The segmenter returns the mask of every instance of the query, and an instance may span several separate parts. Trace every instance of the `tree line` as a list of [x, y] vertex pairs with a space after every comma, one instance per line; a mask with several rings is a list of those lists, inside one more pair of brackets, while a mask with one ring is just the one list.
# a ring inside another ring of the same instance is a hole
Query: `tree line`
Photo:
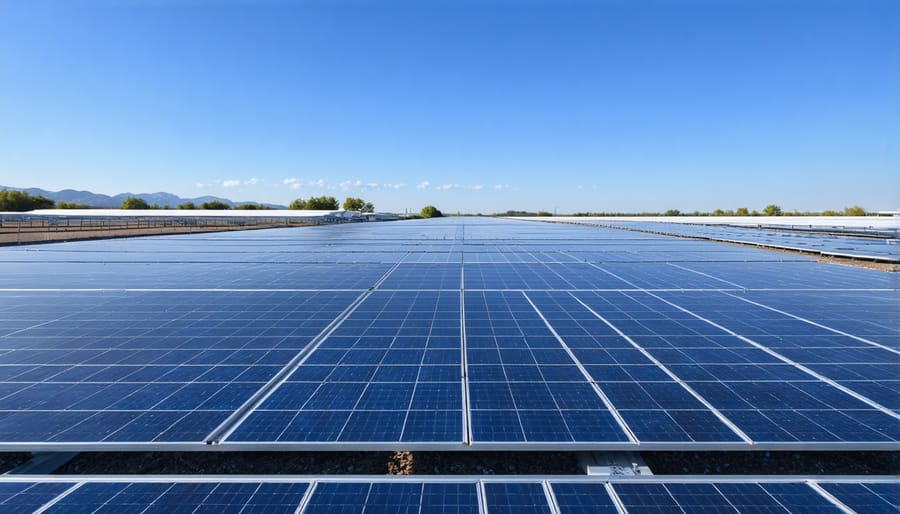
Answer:
[[[572, 216], [723, 216], [863, 216], [868, 214], [863, 207], [856, 205], [839, 210], [826, 210], [821, 212], [803, 211], [785, 211], [777, 204], [769, 204], [759, 211], [741, 207], [731, 210], [716, 209], [710, 212], [683, 212], [677, 209], [670, 209], [663, 212], [642, 212], [636, 213], [614, 212], [575, 212]], [[0, 211], [11, 212], [23, 212], [38, 209], [74, 209], [91, 208], [86, 205], [63, 201], [57, 202], [39, 195], [31, 195], [24, 191], [2, 189], [0, 193]], [[272, 207], [258, 204], [241, 204], [233, 206], [222, 201], [214, 200], [196, 204], [188, 201], [175, 207], [182, 210], [268, 210]], [[291, 202], [289, 209], [298, 210], [340, 210], [338, 200], [332, 196], [314, 196], [307, 199], [298, 198]], [[347, 197], [341, 206], [345, 210], [367, 213], [374, 212], [374, 205], [370, 202], [354, 197]], [[129, 197], [121, 203], [120, 209], [169, 209], [169, 205], [161, 206], [150, 204], [140, 197]], [[528, 211], [510, 210], [495, 216], [552, 216], [555, 214], [545, 211]], [[444, 214], [434, 206], [428, 205], [421, 210], [417, 217], [425, 218], [440, 217]]]
[[[669, 209], [663, 212], [643, 212], [635, 213], [613, 212], [578, 212], [571, 215], [575, 216], [609, 217], [616, 216], [646, 216], [650, 217], [671, 216], [709, 216], [713, 217], [726, 216], [746, 217], [759, 216], [865, 216], [869, 214], [863, 207], [857, 205], [846, 207], [842, 210], [807, 211], [788, 211], [775, 204], [770, 204], [763, 208], [762, 211], [752, 210], [746, 207], [739, 207], [733, 210], [716, 209], [710, 212], [695, 211], [689, 212], [683, 212], [677, 209]], [[520, 213], [523, 211], [508, 211], [502, 216], [552, 216], [552, 214], [542, 211], [535, 213]]]
[[[32, 195], [25, 191], [2, 189], [0, 193], [0, 211], [11, 212], [23, 212], [39, 209], [87, 209], [93, 207], [86, 205], [64, 201], [56, 202], [41, 195]], [[233, 206], [225, 202], [216, 200], [199, 203], [187, 202], [178, 205], [175, 209], [184, 210], [271, 210], [272, 208], [266, 205], [247, 203]], [[290, 203], [289, 209], [300, 210], [339, 210], [339, 204], [337, 199], [331, 196], [320, 196], [307, 199], [297, 199]], [[141, 197], [127, 197], [118, 208], [130, 210], [141, 210], [170, 209], [169, 205], [160, 206], [156, 204], [151, 204]], [[347, 197], [343, 203], [343, 209], [364, 212], [374, 212], [374, 204], [357, 197]]]

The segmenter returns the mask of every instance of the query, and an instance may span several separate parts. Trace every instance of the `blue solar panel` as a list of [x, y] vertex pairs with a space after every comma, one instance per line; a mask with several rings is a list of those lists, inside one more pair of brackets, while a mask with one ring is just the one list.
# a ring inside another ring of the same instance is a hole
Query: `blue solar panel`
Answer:
[[687, 513], [700, 512], [842, 512], [839, 508], [811, 487], [801, 482], [781, 483], [756, 483], [752, 481], [741, 482], [719, 483], [712, 479], [710, 483], [694, 482], [685, 483], [676, 481], [655, 483], [614, 483], [613, 488], [622, 504], [629, 513], [682, 511]]
[[775, 499], [790, 512], [819, 513], [839, 513], [843, 511], [806, 484], [800, 483], [764, 483], [760, 485]]
[[404, 263], [394, 269], [385, 281], [380, 285], [381, 289], [447, 289], [456, 290], [461, 288], [462, 264], [408, 264]]
[[80, 292], [61, 295], [31, 292], [0, 293], [3, 317], [19, 319], [15, 329], [0, 337], [0, 372], [4, 380], [0, 389], [0, 441], [101, 442], [200, 441], [270, 379], [359, 295], [353, 292], [197, 292], [173, 294], [162, 292]]
[[644, 289], [738, 289], [735, 284], [722, 279], [696, 272], [685, 267], [681, 264], [669, 262], [661, 263], [645, 263], [637, 264], [630, 262], [628, 263], [603, 263], [598, 266], [626, 282], [624, 288], [633, 287]]
[[749, 289], [885, 289], [896, 288], [896, 278], [889, 273], [845, 266], [826, 265], [814, 262], [749, 262], [737, 264], [712, 262], [680, 263], [682, 267], [710, 275]]
[[856, 511], [875, 514], [880, 513], [890, 514], [895, 513], [900, 505], [900, 484], [896, 483], [857, 484], [849, 483], [820, 483], [821, 487], [845, 505]]
[[50, 513], [114, 513], [134, 512], [167, 514], [185, 512], [226, 512], [288, 514], [293, 514], [309, 487], [309, 483], [262, 483], [249, 481], [224, 483], [210, 482], [192, 482], [170, 483], [160, 482], [138, 483], [118, 482], [82, 484], [75, 490], [61, 498], [44, 512]]
[[445, 442], [462, 443], [462, 380], [459, 299], [457, 291], [378, 292], [366, 299], [229, 437], [228, 441], [253, 441], [320, 442], [337, 441], [360, 442]]
[[431, 483], [409, 482], [344, 483], [327, 482], [317, 484], [309, 503], [303, 511], [306, 514], [329, 513], [349, 514], [362, 513], [407, 513], [412, 514], [438, 512], [461, 514], [474, 514], [479, 512], [476, 485], [472, 483], [455, 483], [449, 482]]
[[10, 483], [0, 483], [0, 511], [9, 514], [27, 514], [35, 511], [72, 487], [75, 483], [44, 483], [12, 482]]
[[669, 477], [623, 477], [608, 481], [598, 478], [587, 478], [562, 480], [506, 477], [432, 477], [417, 479], [396, 476], [371, 479], [331, 477], [308, 480], [281, 479], [276, 477], [223, 479], [193, 476], [174, 479], [141, 477], [131, 480], [90, 478], [76, 482], [64, 480], [5, 477], [0, 480], [0, 506], [4, 512], [30, 512], [43, 508], [52, 513], [200, 512], [342, 514], [403, 513], [432, 513], [476, 514], [485, 508], [487, 513], [557, 513], [564, 514], [615, 513], [619, 504], [629, 513], [654, 512], [783, 512], [787, 513], [842, 512], [835, 501], [861, 512], [895, 512], [898, 487], [896, 480], [858, 480], [836, 477], [823, 477], [815, 484], [791, 477], [775, 477], [765, 480], [751, 478], [723, 480], [717, 477], [680, 479]]
[[839, 508], [805, 483], [684, 483], [672, 482], [670, 483], [614, 483], [613, 488], [627, 512], [634, 514], [679, 511], [687, 513], [717, 512], [842, 512]]
[[[814, 441], [821, 440], [844, 441], [888, 441], [898, 437], [896, 419], [808, 373], [804, 373], [765, 351], [708, 324], [648, 294], [647, 293], [578, 293], [574, 295], [622, 331], [691, 387], [755, 441]], [[629, 402], [650, 401], [640, 394], [650, 383], [644, 382], [626, 388]], [[695, 313], [697, 305], [685, 300], [686, 294], [659, 293]], [[713, 304], [704, 296], [696, 298], [710, 307], [728, 304], [727, 299]], [[670, 405], [660, 405], [668, 415], [678, 411]], [[620, 394], [621, 385], [609, 394], [613, 402]], [[601, 388], [608, 388], [616, 383], [601, 383]], [[704, 318], [708, 312], [700, 311]], [[660, 340], [668, 342], [667, 348]]]
[[466, 315], [467, 356], [473, 444], [482, 441], [627, 441], [627, 435], [620, 427], [590, 383], [523, 294], [519, 292], [467, 292], [465, 297]]
[[603, 484], [589, 483], [552, 483], [552, 490], [554, 499], [560, 514], [616, 514], [618, 511], [612, 499], [607, 492]]
[[78, 263], [5, 263], [0, 271], [0, 288], [82, 289], [87, 288], [120, 289], [299, 289], [366, 289], [372, 286], [392, 267], [388, 264], [296, 264], [224, 263]]
[[898, 235], [898, 228], [884, 229], [834, 225], [793, 224], [789, 225], [776, 223], [756, 224], [746, 226], [711, 223], [707, 224], [699, 219], [692, 223], [683, 223], [585, 219], [581, 218], [566, 218], [565, 222], [675, 235], [749, 244], [788, 249], [796, 249], [830, 255], [899, 261], [900, 253], [893, 244]]
[[887, 273], [820, 264], [806, 257], [621, 230], [488, 219], [456, 218], [423, 222], [371, 224], [83, 242], [0, 249], [0, 423], [0, 444], [146, 445], [203, 444], [208, 437], [223, 445], [374, 445], [385, 447], [624, 448], [640, 443], [672, 448], [699, 443], [727, 447], [793, 444], [885, 448], [900, 439], [900, 391], [895, 277]]
[[551, 510], [542, 483], [494, 482], [484, 483], [485, 503], [490, 514], [551, 514]]
[[[660, 295], [699, 315], [747, 337], [791, 361], [804, 365], [813, 371], [891, 409], [900, 410], [900, 376], [884, 376], [883, 371], [896, 370], [900, 363], [900, 354], [896, 350], [842, 334], [814, 324], [754, 304], [750, 304], [732, 296], [700, 297], [687, 293], [666, 293]], [[821, 401], [844, 401], [838, 407], [849, 410], [862, 408], [837, 393], [817, 391], [813, 394]]]

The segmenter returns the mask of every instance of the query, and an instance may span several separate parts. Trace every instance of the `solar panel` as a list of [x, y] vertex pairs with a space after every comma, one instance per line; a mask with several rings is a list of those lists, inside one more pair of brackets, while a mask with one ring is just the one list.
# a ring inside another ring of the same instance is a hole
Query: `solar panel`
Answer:
[[[760, 346], [703, 321], [708, 313], [684, 298], [687, 293], [662, 293], [658, 296], [630, 293], [577, 293], [573, 295], [628, 336], [667, 367], [755, 441], [894, 441], [898, 435], [896, 417], [842, 390]], [[720, 301], [712, 301], [704, 293], [703, 305], [718, 306], [729, 303], [727, 295]], [[673, 305], [665, 301], [674, 297]], [[672, 405], [665, 408], [671, 412]]]
[[462, 445], [463, 435], [459, 293], [455, 291], [376, 291], [363, 302], [308, 357], [227, 439], [232, 442], [269, 440], [291, 442], [361, 441], [366, 442], [449, 442]]
[[900, 483], [821, 483], [820, 487], [835, 497], [843, 504], [858, 512], [894, 514], [900, 504]]
[[323, 513], [405, 513], [414, 514], [429, 512], [445, 512], [459, 514], [474, 514], [479, 512], [476, 487], [474, 483], [433, 482], [425, 483], [410, 481], [389, 481], [372, 483], [362, 482], [348, 483], [332, 482], [318, 483], [309, 503], [303, 511], [307, 514]]
[[0, 510], [10, 514], [30, 514], [53, 500], [75, 485], [75, 483], [55, 482], [0, 482]]
[[841, 513], [841, 509], [805, 483], [682, 483], [673, 483], [617, 483], [612, 486], [621, 503], [627, 512], [635, 514], [672, 511], [695, 512], [744, 512], [753, 510], [769, 512], [822, 512]]
[[622, 230], [492, 219], [454, 219], [79, 242], [0, 249], [0, 447], [8, 449], [205, 449], [208, 443], [227, 448], [456, 449], [784, 449], [888, 449], [900, 440], [900, 395], [896, 277], [888, 273], [820, 264], [802, 256]]
[[186, 482], [118, 482], [81, 483], [78, 488], [59, 498], [43, 512], [52, 513], [79, 512], [134, 512], [153, 513], [194, 512], [198, 509], [208, 512], [256, 512], [293, 514], [310, 486], [304, 482], [285, 483], [229, 482], [223, 483], [198, 481]]
[[771, 309], [775, 309], [810, 322], [823, 324], [836, 331], [844, 332], [896, 349], [900, 348], [900, 319], [897, 315], [897, 294], [895, 290], [869, 290], [865, 291], [770, 291], [760, 292], [748, 291], [742, 292], [739, 296], [745, 299], [764, 304]]
[[775, 224], [752, 226], [742, 226], [715, 224], [683, 223], [589, 220], [567, 218], [565, 222], [592, 225], [607, 226], [658, 233], [710, 239], [720, 241], [754, 244], [776, 248], [795, 249], [827, 255], [900, 261], [900, 252], [893, 244], [885, 244], [895, 241], [898, 236], [898, 228], [884, 229], [846, 226], [836, 223], [832, 225], [797, 224], [779, 227]]
[[578, 365], [521, 292], [467, 292], [465, 297], [466, 317], [466, 335], [469, 393], [473, 445], [482, 442], [513, 441], [591, 441], [595, 442], [628, 441], [628, 436]]
[[[859, 394], [879, 405], [895, 410], [900, 409], [900, 377], [894, 376], [883, 377], [883, 370], [896, 369], [900, 362], [900, 352], [893, 348], [795, 317], [766, 307], [760, 304], [741, 301], [741, 297], [729, 295], [699, 298], [691, 294], [669, 293], [660, 296], [670, 299], [694, 313], [742, 335], [764, 346], [785, 359], [799, 364], [828, 379], [832, 380], [851, 391]], [[854, 409], [849, 404], [845, 409]]]
[[0, 478], [0, 505], [4, 512], [70, 512], [89, 513], [112, 512], [208, 512], [333, 514], [450, 512], [457, 514], [539, 513], [580, 514], [625, 512], [633, 514], [647, 512], [826, 512], [843, 512], [846, 507], [861, 512], [895, 512], [899, 484], [896, 479], [882, 478], [818, 477], [813, 481], [789, 477], [625, 477], [609, 479], [594, 477], [537, 478], [503, 477], [441, 476], [423, 478], [403, 477], [322, 477], [298, 479], [277, 477], [233, 477], [174, 476], [121, 478], [75, 477], [5, 477]]
[[27, 263], [5, 263], [0, 274], [0, 288], [15, 289], [211, 289], [299, 289], [312, 290], [335, 289], [368, 289], [392, 267], [388, 264], [355, 264], [351, 266], [335, 264], [269, 264], [236, 262], [224, 263], [116, 263], [104, 262], [75, 264], [63, 262], [31, 262]]
[[0, 397], [0, 441], [16, 443], [135, 442], [200, 442], [269, 380], [360, 294], [355, 292], [142, 292], [79, 292], [60, 295], [44, 292], [0, 292], [2, 318], [14, 321], [0, 338], [2, 356]]
[[602, 483], [564, 483], [553, 483], [551, 487], [554, 500], [560, 513], [571, 514], [614, 514], [619, 513], [615, 503]]

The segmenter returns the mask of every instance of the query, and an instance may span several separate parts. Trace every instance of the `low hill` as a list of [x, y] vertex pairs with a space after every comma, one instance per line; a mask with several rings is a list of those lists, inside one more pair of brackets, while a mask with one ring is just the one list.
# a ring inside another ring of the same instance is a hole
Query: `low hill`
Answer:
[[150, 205], [167, 206], [174, 209], [180, 204], [190, 202], [199, 205], [205, 202], [220, 201], [232, 206], [244, 204], [262, 205], [277, 209], [285, 209], [287, 206], [249, 201], [236, 202], [225, 198], [213, 196], [205, 196], [193, 198], [183, 198], [167, 192], [145, 193], [122, 193], [113, 196], [86, 191], [69, 189], [58, 191], [50, 191], [38, 188], [23, 188], [0, 185], [0, 190], [4, 189], [24, 191], [31, 195], [39, 195], [57, 202], [69, 202], [99, 208], [116, 208], [121, 206], [122, 202], [129, 197], [137, 197], [147, 201]]

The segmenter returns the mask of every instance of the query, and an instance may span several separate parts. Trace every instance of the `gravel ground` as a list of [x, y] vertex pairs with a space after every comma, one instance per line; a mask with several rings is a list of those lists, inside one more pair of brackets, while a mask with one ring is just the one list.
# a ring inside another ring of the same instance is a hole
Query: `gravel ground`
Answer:
[[[184, 234], [194, 234], [265, 229], [270, 228], [286, 228], [281, 224], [262, 224], [250, 226], [227, 226], [159, 227], [99, 230], [62, 230], [50, 228], [30, 230], [19, 233], [6, 230], [0, 233], [0, 246], [7, 245], [20, 245], [48, 243], [79, 240], [94, 240], [159, 235]], [[309, 226], [313, 223], [292, 223], [290, 227]]]
[[116, 453], [82, 453], [53, 473], [58, 474], [367, 474], [422, 475], [445, 474], [489, 475], [498, 474], [581, 474], [576, 454], [561, 452], [314, 452], [246, 452]]
[[16, 453], [0, 453], [0, 473], [5, 473], [25, 462], [30, 459], [30, 453], [18, 452]]
[[[562, 452], [290, 452], [139, 453], [82, 453], [54, 473], [59, 474], [331, 474], [456, 475], [576, 475], [584, 473], [576, 453]], [[900, 473], [900, 452], [643, 452], [641, 455], [654, 474], [727, 474], [880, 475]]]
[[811, 475], [895, 475], [900, 473], [900, 452], [764, 452], [642, 452], [643, 458], [654, 474], [693, 474], [780, 475], [806, 474]]

